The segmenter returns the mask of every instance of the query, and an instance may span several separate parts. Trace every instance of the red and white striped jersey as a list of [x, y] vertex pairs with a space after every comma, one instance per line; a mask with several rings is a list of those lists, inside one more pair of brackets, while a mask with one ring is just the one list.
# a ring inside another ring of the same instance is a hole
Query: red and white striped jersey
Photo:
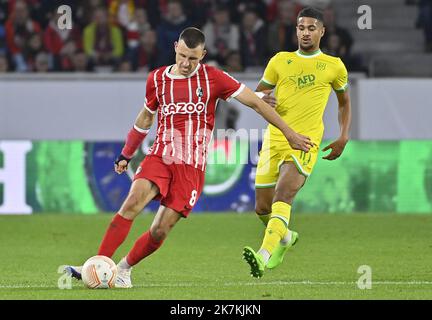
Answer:
[[147, 78], [145, 107], [149, 112], [158, 114], [158, 122], [156, 138], [148, 154], [161, 157], [168, 163], [184, 163], [205, 171], [208, 148], [212, 136], [215, 120], [215, 112], [218, 99], [230, 100], [235, 97], [243, 90], [244, 86], [228, 74], [216, 68], [203, 64], [198, 64], [197, 68], [187, 77], [170, 74], [171, 66], [162, 67], [151, 72]]

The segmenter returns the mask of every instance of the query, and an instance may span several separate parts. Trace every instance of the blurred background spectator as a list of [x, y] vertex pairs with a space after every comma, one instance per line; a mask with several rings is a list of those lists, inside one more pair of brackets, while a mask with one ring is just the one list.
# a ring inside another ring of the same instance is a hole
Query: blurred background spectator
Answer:
[[325, 29], [325, 33], [321, 41], [321, 45], [324, 49], [329, 46], [329, 38], [333, 35], [337, 35], [339, 41], [339, 45], [342, 49], [345, 55], [349, 55], [351, 51], [351, 47], [353, 42], [353, 40], [348, 30], [338, 25], [337, 26], [335, 12], [333, 7], [329, 6], [323, 10], [323, 14]]
[[130, 52], [129, 61], [131, 62], [132, 70], [137, 71], [151, 71], [157, 67], [158, 58], [157, 37], [155, 30], [148, 30], [140, 36], [139, 42], [139, 46], [134, 50]]
[[123, 39], [121, 30], [115, 25], [108, 20], [108, 13], [106, 9], [102, 7], [95, 9], [93, 21], [84, 29], [83, 42], [84, 50], [93, 65], [97, 68], [101, 67], [104, 68], [111, 66], [116, 68], [120, 60], [123, 55], [124, 49]]
[[71, 69], [72, 65], [72, 57], [75, 52], [82, 47], [80, 28], [77, 26], [70, 30], [66, 29], [60, 30], [57, 22], [60, 16], [55, 9], [51, 13], [51, 18], [48, 25], [44, 31], [43, 40], [44, 47], [51, 56], [53, 63], [53, 69], [57, 71], [67, 71]]
[[218, 1], [212, 0], [183, 0], [182, 3], [184, 11], [186, 15], [189, 19], [193, 26], [201, 29], [210, 19], [212, 17], [213, 13], [212, 9]]
[[29, 71], [36, 71], [36, 58], [39, 53], [43, 52], [43, 47], [42, 34], [40, 33], [34, 33], [26, 44], [23, 53], [23, 57], [24, 57], [28, 72]]
[[263, 66], [266, 62], [267, 43], [265, 26], [263, 21], [255, 11], [249, 10], [244, 12], [242, 19], [240, 42], [240, 50], [243, 64], [245, 68]]
[[72, 55], [71, 60], [71, 68], [67, 71], [80, 72], [88, 72], [93, 71], [92, 67], [89, 62], [87, 56], [83, 50], [78, 50]]
[[237, 23], [241, 23], [242, 18], [247, 11], [254, 11], [262, 20], [266, 19], [267, 10], [267, 6], [266, 1], [260, 0], [232, 0], [230, 1], [224, 1], [227, 6], [231, 9], [231, 15], [233, 22]]
[[298, 46], [297, 44], [296, 27], [297, 10], [295, 1], [289, 0], [281, 0], [277, 2], [277, 17], [275, 21], [270, 24], [268, 31], [268, 37], [267, 46], [271, 56], [280, 51], [293, 51], [297, 50]]
[[123, 28], [127, 28], [134, 18], [135, 14], [135, 5], [133, 0], [112, 0], [109, 5], [109, 19], [110, 23], [116, 24]]
[[180, 34], [183, 29], [192, 25], [184, 13], [182, 2], [177, 0], [170, 0], [167, 5], [167, 9], [164, 17], [157, 29], [157, 33], [159, 58], [156, 66], [169, 65], [175, 63], [175, 55], [173, 47], [175, 41], [177, 41]]
[[208, 59], [214, 59], [221, 65], [225, 64], [229, 52], [234, 51], [238, 51], [239, 47], [239, 29], [235, 24], [231, 23], [229, 9], [226, 5], [220, 5], [215, 10], [212, 19], [202, 28], [206, 38], [206, 46]]
[[82, 30], [91, 23], [92, 23], [94, 18], [94, 14], [97, 9], [105, 6], [105, 2], [102, 0], [88, 0], [86, 1], [80, 1], [76, 10], [76, 19], [74, 19], [75, 25], [78, 24], [78, 25]]
[[36, 56], [33, 69], [34, 69], [35, 72], [40, 72], [45, 73], [49, 71], [50, 71], [50, 56], [45, 52], [39, 52]]
[[241, 55], [240, 55], [239, 51], [229, 51], [226, 58], [224, 67], [225, 71], [229, 72], [230, 73], [243, 72], [244, 70], [241, 59]]
[[16, 1], [11, 14], [5, 24], [7, 46], [13, 60], [15, 66], [15, 70], [19, 72], [31, 71], [31, 66], [27, 65], [36, 57], [29, 55], [36, 53], [32, 51], [38, 43], [37, 42], [40, 35], [41, 29], [40, 24], [30, 18], [28, 7], [25, 1]]
[[126, 38], [128, 49], [133, 49], [139, 46], [140, 37], [147, 31], [152, 29], [152, 28], [149, 22], [146, 10], [142, 8], [136, 9], [132, 18], [125, 27], [126, 31]]

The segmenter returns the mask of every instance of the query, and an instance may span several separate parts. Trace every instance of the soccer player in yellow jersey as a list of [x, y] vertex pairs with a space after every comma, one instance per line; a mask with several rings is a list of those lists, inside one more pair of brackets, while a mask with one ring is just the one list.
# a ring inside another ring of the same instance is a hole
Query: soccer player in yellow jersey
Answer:
[[[282, 262], [285, 253], [298, 240], [298, 234], [288, 229], [292, 202], [312, 171], [317, 159], [319, 146], [323, 135], [324, 128], [322, 117], [332, 89], [336, 92], [339, 110], [340, 137], [322, 150], [332, 150], [329, 154], [323, 158], [329, 160], [337, 159], [342, 153], [348, 140], [351, 117], [350, 97], [347, 91], [348, 85], [347, 71], [341, 59], [321, 53], [319, 46], [325, 30], [321, 11], [309, 7], [302, 10], [297, 17], [297, 34], [299, 49], [294, 52], [278, 52], [269, 62], [256, 91], [263, 92], [265, 101], [274, 106], [277, 112], [293, 130], [310, 138], [315, 145], [309, 152], [294, 150], [287, 144], [282, 134], [276, 127], [269, 125], [264, 138], [256, 173], [256, 213], [266, 226], [264, 238], [260, 249], [256, 252], [250, 247], [244, 247], [243, 256], [251, 268], [251, 275], [258, 278], [262, 277], [265, 268], [273, 269]], [[274, 89], [275, 99], [269, 95]]]

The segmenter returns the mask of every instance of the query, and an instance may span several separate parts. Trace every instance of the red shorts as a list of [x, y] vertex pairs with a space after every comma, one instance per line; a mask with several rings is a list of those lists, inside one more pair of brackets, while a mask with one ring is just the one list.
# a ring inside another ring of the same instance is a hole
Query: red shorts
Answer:
[[164, 164], [162, 157], [151, 155], [145, 157], [138, 168], [133, 180], [144, 178], [152, 182], [158, 186], [160, 193], [154, 200], [160, 200], [161, 204], [180, 213], [185, 217], [187, 217], [197, 201], [202, 191], [204, 184], [205, 173], [202, 171], [184, 163], [180, 164]]

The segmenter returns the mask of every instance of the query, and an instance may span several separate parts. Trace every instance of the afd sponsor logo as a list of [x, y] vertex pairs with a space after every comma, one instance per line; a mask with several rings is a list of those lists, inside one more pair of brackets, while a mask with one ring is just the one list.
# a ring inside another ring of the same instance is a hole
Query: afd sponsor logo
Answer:
[[310, 74], [308, 75], [304, 75], [303, 77], [299, 77], [297, 80], [297, 85], [299, 89], [300, 89], [307, 87], [312, 86], [316, 83], [314, 82], [316, 78], [314, 74]]
[[172, 103], [167, 105], [163, 105], [162, 109], [162, 113], [165, 115], [180, 114], [186, 114], [201, 113], [205, 108], [205, 104], [202, 102], [195, 103], [190, 102], [186, 103], [178, 103], [176, 104]]
[[295, 84], [296, 88], [295, 90], [302, 89], [310, 86], [314, 86], [316, 77], [314, 74], [310, 74], [304, 75], [302, 70], [300, 73], [289, 76], [289, 80], [294, 84]]

